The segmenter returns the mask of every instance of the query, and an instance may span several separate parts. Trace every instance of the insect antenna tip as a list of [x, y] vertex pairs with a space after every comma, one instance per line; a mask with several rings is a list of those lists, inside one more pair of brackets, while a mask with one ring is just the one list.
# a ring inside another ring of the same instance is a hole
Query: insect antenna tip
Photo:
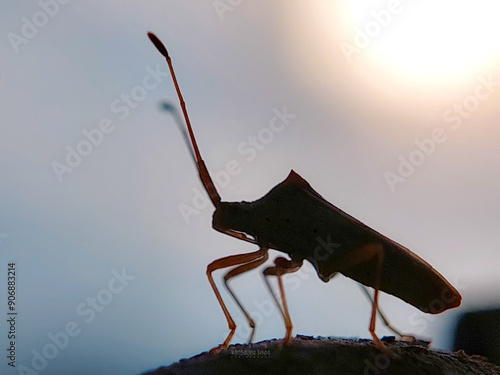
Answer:
[[158, 50], [163, 56], [167, 58], [169, 57], [168, 52], [166, 48], [156, 35], [151, 32], [148, 32], [148, 36], [152, 42]]

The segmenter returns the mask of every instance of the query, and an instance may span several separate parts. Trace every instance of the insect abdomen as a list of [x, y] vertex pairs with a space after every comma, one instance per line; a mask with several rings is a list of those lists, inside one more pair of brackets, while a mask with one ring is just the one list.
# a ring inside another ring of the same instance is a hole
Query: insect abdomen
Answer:
[[[397, 297], [427, 313], [437, 314], [451, 308], [459, 306], [461, 302], [461, 297], [458, 291], [438, 272], [426, 262], [408, 249], [388, 239], [383, 245], [384, 257], [382, 271], [380, 290]], [[368, 262], [363, 263], [341, 273], [365, 285], [373, 287], [375, 282], [375, 272], [377, 265], [376, 258]]]

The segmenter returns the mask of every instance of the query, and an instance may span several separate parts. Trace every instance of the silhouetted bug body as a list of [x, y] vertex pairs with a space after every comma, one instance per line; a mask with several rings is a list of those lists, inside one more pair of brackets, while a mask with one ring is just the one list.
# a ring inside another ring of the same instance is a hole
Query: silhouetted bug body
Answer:
[[[227, 320], [230, 332], [223, 344], [213, 349], [213, 353], [226, 348], [235, 332], [236, 326], [212, 278], [212, 272], [221, 268], [234, 267], [223, 277], [226, 287], [247, 318], [251, 327], [255, 329], [255, 323], [227, 283], [230, 278], [259, 266], [268, 259], [268, 249], [274, 249], [289, 255], [290, 259], [279, 257], [274, 261], [274, 266], [264, 269], [265, 280], [268, 286], [267, 276], [276, 276], [279, 282], [281, 305], [269, 286], [271, 293], [282, 313], [285, 321], [286, 335], [283, 341], [287, 345], [292, 339], [292, 325], [287, 306], [281, 275], [299, 270], [305, 259], [313, 264], [320, 279], [327, 283], [337, 272], [375, 289], [369, 330], [377, 347], [383, 351], [384, 346], [375, 333], [375, 320], [378, 307], [378, 295], [379, 289], [399, 298], [427, 313], [437, 314], [461, 304], [461, 296], [457, 290], [431, 266], [408, 249], [377, 232], [328, 202], [310, 186], [308, 182], [292, 170], [286, 179], [260, 199], [253, 202], [222, 202], [200, 154], [187, 112], [167, 50], [155, 35], [149, 32], [150, 39], [167, 60], [187, 126], [195, 160], [202, 183], [216, 209], [213, 218], [213, 229], [259, 246], [259, 250], [252, 253], [233, 255], [216, 260], [207, 266], [207, 276]], [[388, 327], [392, 329], [386, 319], [381, 315]]]

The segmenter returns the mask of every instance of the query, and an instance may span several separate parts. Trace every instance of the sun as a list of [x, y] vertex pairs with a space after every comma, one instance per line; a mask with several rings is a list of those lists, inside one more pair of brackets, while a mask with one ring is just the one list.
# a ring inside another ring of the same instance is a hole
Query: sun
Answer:
[[497, 18], [500, 13], [500, 2], [495, 0], [457, 1], [448, 0], [434, 1], [423, 0], [415, 1], [403, 1], [391, 0], [381, 1], [351, 0], [349, 5], [352, 22], [350, 28], [351, 41], [345, 42], [346, 56], [353, 59], [363, 55], [382, 60], [395, 69], [420, 77], [451, 77], [472, 72], [492, 62], [498, 53], [500, 42], [500, 23]]

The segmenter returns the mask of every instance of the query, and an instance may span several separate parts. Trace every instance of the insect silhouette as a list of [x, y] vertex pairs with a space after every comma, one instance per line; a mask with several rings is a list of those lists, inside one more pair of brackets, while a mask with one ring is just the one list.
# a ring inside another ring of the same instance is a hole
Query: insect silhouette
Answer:
[[[292, 342], [292, 326], [284, 291], [282, 276], [299, 270], [305, 260], [312, 263], [320, 279], [326, 282], [339, 273], [374, 289], [369, 331], [377, 348], [384, 351], [384, 345], [375, 334], [375, 321], [378, 308], [378, 296], [380, 290], [397, 297], [426, 313], [437, 314], [460, 305], [462, 296], [447, 280], [430, 265], [408, 249], [367, 226], [328, 202], [318, 193], [298, 174], [292, 170], [286, 179], [268, 192], [265, 196], [253, 202], [223, 202], [219, 195], [202, 158], [193, 132], [186, 108], [168, 52], [162, 42], [153, 33], [148, 33], [149, 38], [167, 61], [186, 123], [200, 178], [215, 208], [212, 225], [215, 230], [258, 246], [258, 250], [250, 253], [227, 256], [214, 261], [207, 266], [207, 277], [226, 318], [230, 332], [224, 342], [211, 351], [215, 352], [227, 348], [236, 330], [236, 325], [227, 308], [212, 277], [214, 271], [225, 268], [234, 267], [223, 276], [225, 284], [230, 294], [244, 314], [253, 330], [251, 338], [256, 325], [228, 284], [228, 279], [256, 268], [268, 259], [268, 249], [274, 249], [287, 254], [290, 258], [278, 257], [274, 260], [274, 266], [268, 267], [263, 271], [267, 285], [284, 318], [286, 330], [283, 345]], [[277, 277], [281, 302], [276, 297], [267, 280], [269, 276]]]

